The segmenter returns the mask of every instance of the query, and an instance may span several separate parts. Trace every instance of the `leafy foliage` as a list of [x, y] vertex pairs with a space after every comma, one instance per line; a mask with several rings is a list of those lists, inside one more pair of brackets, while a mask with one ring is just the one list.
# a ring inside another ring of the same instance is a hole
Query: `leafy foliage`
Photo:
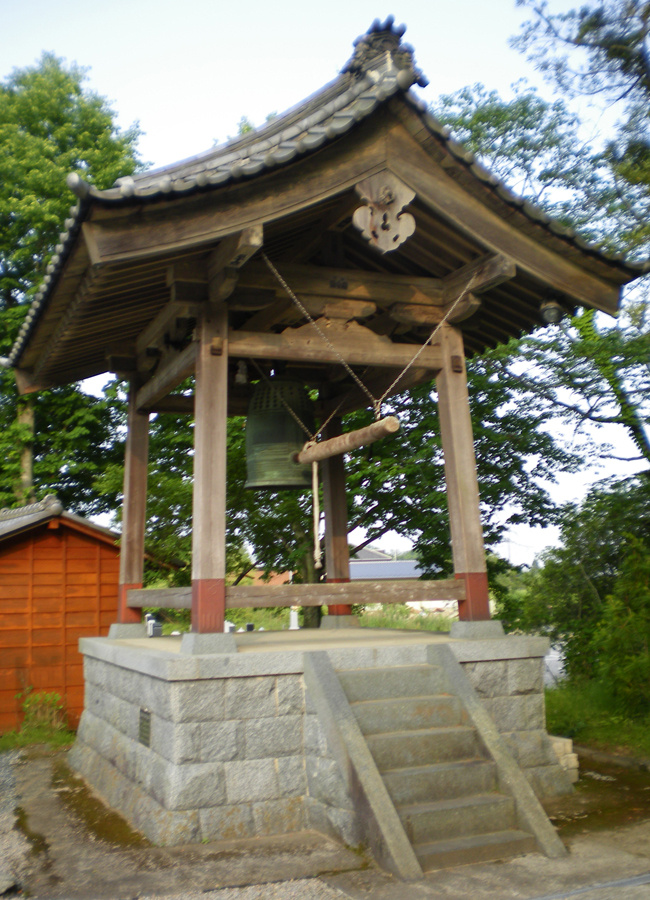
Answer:
[[601, 621], [595, 635], [595, 645], [598, 651], [598, 672], [613, 687], [614, 693], [627, 711], [633, 714], [650, 713], [650, 548], [638, 538], [631, 537], [626, 543], [625, 552], [612, 593], [607, 599]]
[[[64, 184], [68, 173], [76, 170], [103, 189], [118, 177], [133, 173], [140, 165], [136, 154], [137, 126], [121, 133], [115, 123], [116, 116], [104, 99], [83, 89], [84, 70], [46, 53], [37, 65], [16, 71], [0, 85], [0, 325], [0, 354], [8, 353], [27, 309], [27, 302], [41, 281], [71, 203], [76, 200]], [[56, 491], [66, 508], [85, 514], [107, 509], [106, 500], [95, 490], [94, 481], [107, 465], [114, 464], [120, 454], [119, 413], [107, 401], [88, 396], [72, 384], [19, 399], [12, 372], [4, 371], [0, 377], [0, 502], [3, 506], [20, 504], [48, 492]], [[33, 458], [33, 486], [28, 482]]]
[[100, 188], [109, 187], [118, 177], [132, 174], [138, 167], [135, 145], [139, 134], [137, 126], [120, 133], [115, 124], [115, 114], [101, 97], [83, 90], [84, 70], [74, 65], [66, 67], [64, 61], [51, 54], [43, 54], [38, 65], [14, 71], [0, 86], [0, 216], [0, 306], [7, 307], [17, 304], [37, 286], [58, 240], [58, 234], [74, 196], [64, 187], [67, 174], [76, 170]]
[[607, 199], [610, 214], [619, 222], [619, 235], [630, 247], [646, 243], [650, 235], [650, 135], [648, 114], [650, 94], [650, 67], [648, 63], [648, 42], [650, 23], [647, 3], [642, 0], [599, 0], [559, 14], [552, 14], [545, 0], [520, 0], [518, 4], [532, 10], [532, 17], [512, 44], [528, 54], [567, 97], [589, 98], [602, 109], [621, 111], [618, 130], [601, 151], [598, 162], [609, 170]]
[[[529, 576], [529, 583], [514, 624], [524, 630], [543, 630], [553, 642], [563, 645], [567, 671], [570, 677], [595, 677], [609, 670], [598, 649], [603, 640], [602, 623], [608, 608], [608, 597], [619, 598], [610, 605], [613, 611], [621, 599], [620, 589], [625, 597], [634, 592], [634, 578], [639, 572], [626, 562], [629, 536], [644, 540], [650, 532], [650, 481], [645, 475], [625, 480], [602, 484], [593, 488], [582, 505], [569, 505], [562, 511], [561, 546], [547, 551], [541, 557], [542, 566]], [[641, 594], [645, 588], [642, 580], [637, 586]]]

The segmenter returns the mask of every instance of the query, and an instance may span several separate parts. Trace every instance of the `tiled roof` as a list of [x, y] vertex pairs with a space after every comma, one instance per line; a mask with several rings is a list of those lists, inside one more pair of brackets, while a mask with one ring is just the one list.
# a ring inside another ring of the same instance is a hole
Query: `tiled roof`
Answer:
[[55, 495], [47, 495], [44, 499], [38, 502], [21, 507], [0, 509], [0, 540], [29, 529], [59, 516], [66, 520], [73, 522], [117, 540], [119, 535], [111, 530], [75, 514], [66, 512], [61, 503]]
[[419, 116], [429, 132], [444, 144], [452, 156], [501, 199], [556, 236], [634, 277], [650, 272], [650, 261], [634, 262], [619, 254], [606, 254], [528, 201], [514, 194], [479, 163], [471, 152], [450, 137], [450, 130], [429, 113], [425, 103], [408, 90], [415, 84], [426, 86], [427, 80], [415, 64], [412, 47], [401, 42], [404, 26], [395, 27], [392, 15], [383, 24], [376, 20], [367, 33], [355, 41], [355, 52], [336, 79], [317, 93], [263, 127], [189, 159], [145, 173], [118, 179], [112, 188], [101, 191], [72, 172], [66, 182], [80, 200], [71, 210], [44, 278], [5, 364], [16, 365], [34, 325], [47, 303], [91, 204], [123, 206], [210, 191], [269, 171], [315, 151], [349, 131], [395, 95], [402, 95]]

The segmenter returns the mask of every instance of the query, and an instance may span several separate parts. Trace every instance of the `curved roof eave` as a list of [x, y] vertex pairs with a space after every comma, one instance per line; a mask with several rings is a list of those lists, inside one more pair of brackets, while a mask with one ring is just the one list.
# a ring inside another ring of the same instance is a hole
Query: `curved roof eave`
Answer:
[[[397, 43], [401, 63], [410, 60], [404, 68], [394, 63], [395, 52], [385, 52], [359, 71], [349, 62], [340, 75], [322, 89], [261, 128], [191, 158], [148, 172], [119, 179], [109, 190], [99, 190], [74, 173], [67, 177], [68, 186], [78, 198], [78, 204], [72, 208], [46, 273], [5, 364], [16, 366], [38, 319], [44, 311], [89, 210], [94, 203], [113, 208], [182, 197], [215, 190], [238, 181], [248, 180], [314, 152], [348, 132], [395, 96], [400, 95], [420, 118], [429, 132], [442, 143], [456, 161], [470, 172], [482, 186], [494, 191], [501, 201], [518, 210], [528, 219], [579, 250], [624, 273], [628, 281], [650, 272], [650, 260], [639, 262], [629, 260], [622, 254], [609, 254], [585, 240], [571, 228], [548, 216], [543, 210], [512, 192], [480, 163], [473, 154], [452, 138], [450, 130], [429, 113], [426, 104], [410, 91], [412, 84], [426, 85], [426, 80], [414, 65], [411, 47]], [[388, 22], [383, 26], [375, 23], [368, 34], [385, 33], [399, 41], [402, 33]]]

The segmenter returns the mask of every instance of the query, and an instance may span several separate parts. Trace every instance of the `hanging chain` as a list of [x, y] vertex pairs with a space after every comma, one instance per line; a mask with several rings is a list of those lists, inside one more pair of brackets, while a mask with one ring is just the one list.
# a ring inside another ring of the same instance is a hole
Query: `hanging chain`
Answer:
[[309, 440], [313, 439], [310, 431], [291, 407], [286, 401], [282, 395], [277, 389], [273, 383], [265, 374], [255, 359], [252, 359], [253, 364], [259, 373], [264, 382], [270, 387], [272, 391], [299, 426], [307, 435]]
[[427, 339], [418, 350], [410, 361], [376, 402], [380, 409], [383, 402], [386, 398], [393, 390], [406, 373], [415, 363], [423, 351], [433, 340], [440, 329], [446, 322], [458, 305], [469, 292], [475, 280], [476, 276], [474, 275], [468, 284], [441, 320], [435, 327]]
[[308, 321], [316, 330], [320, 336], [347, 372], [357, 384], [360, 389], [368, 396], [374, 406], [377, 402], [373, 395], [356, 374], [309, 313], [302, 303], [279, 273], [273, 264], [263, 252], [262, 257], [270, 270], [293, 302]]
[[[459, 304], [470, 291], [477, 276], [473, 275], [469, 282], [432, 331], [428, 338], [419, 348], [413, 357], [395, 379], [378, 399], [374, 396], [349, 365], [309, 313], [267, 256], [262, 252], [262, 257], [270, 271], [302, 314], [316, 330], [320, 336], [358, 386], [369, 398], [372, 404], [376, 420], [380, 419], [382, 403], [393, 390], [435, 337], [441, 328], [445, 324]], [[338, 411], [346, 398], [345, 396], [317, 433], [309, 439], [314, 441]], [[298, 422], [305, 432], [309, 434], [308, 430], [285, 401], [280, 398], [291, 414]], [[267, 383], [271, 384], [256, 364], [258, 370]]]
[[308, 444], [316, 442], [316, 440], [330, 422], [336, 415], [345, 401], [347, 393], [341, 400], [334, 410], [323, 423], [318, 430], [313, 435], [282, 395], [277, 389], [272, 380], [267, 377], [255, 359], [251, 359], [251, 361], [266, 384], [272, 391], [299, 426], [305, 432], [308, 437]]

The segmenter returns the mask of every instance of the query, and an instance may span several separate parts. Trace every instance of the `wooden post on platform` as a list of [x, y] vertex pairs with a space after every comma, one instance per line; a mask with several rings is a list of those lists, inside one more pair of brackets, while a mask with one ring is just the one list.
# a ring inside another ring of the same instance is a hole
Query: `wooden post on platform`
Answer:
[[228, 312], [225, 304], [206, 304], [197, 325], [198, 349], [196, 365], [192, 556], [192, 632], [223, 632], [225, 616], [226, 534], [226, 442], [227, 438]]
[[136, 384], [132, 382], [129, 389], [123, 496], [122, 535], [120, 554], [120, 565], [118, 607], [118, 623], [137, 623], [141, 621], [141, 610], [128, 608], [127, 603], [127, 593], [129, 589], [140, 589], [143, 584], [144, 546], [146, 515], [149, 426], [149, 414], [136, 411]]
[[[322, 460], [323, 499], [325, 519], [325, 546], [327, 582], [332, 583], [350, 582], [348, 536], [348, 527], [344, 456], [338, 455]], [[342, 433], [340, 417], [334, 417], [324, 431], [323, 438], [327, 440], [338, 436]], [[348, 604], [329, 605], [328, 615], [351, 615], [352, 607]]]
[[444, 457], [451, 537], [455, 577], [465, 579], [467, 599], [459, 604], [459, 619], [467, 621], [490, 619], [486, 565], [479, 505], [479, 495], [467, 383], [463, 340], [461, 332], [446, 324], [439, 331], [443, 358], [443, 367], [436, 378], [438, 397], [441, 435]]

